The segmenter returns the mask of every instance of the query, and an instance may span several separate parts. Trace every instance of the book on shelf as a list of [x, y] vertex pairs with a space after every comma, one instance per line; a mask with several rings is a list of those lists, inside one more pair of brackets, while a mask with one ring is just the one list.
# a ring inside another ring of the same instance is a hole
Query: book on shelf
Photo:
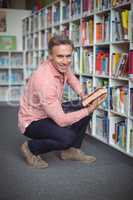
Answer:
[[102, 110], [97, 110], [96, 113], [96, 135], [100, 137], [101, 139], [105, 138], [104, 139], [107, 143], [109, 140], [109, 120], [107, 112], [101, 111]]
[[113, 54], [112, 52], [111, 61], [111, 75], [114, 76], [115, 76], [115, 72], [119, 63], [121, 55], [121, 53], [119, 52], [114, 52]]
[[106, 42], [110, 41], [110, 16], [111, 15], [107, 14], [105, 15], [104, 16], [104, 27], [103, 25], [104, 29], [103, 35], [103, 39], [105, 42], [108, 41]]
[[62, 11], [62, 16], [63, 20], [68, 20], [69, 19], [69, 15], [70, 9], [69, 4], [70, 3], [66, 2], [67, 3], [63, 2]]
[[110, 0], [96, 0], [96, 2], [95, 6], [97, 11], [105, 10], [106, 9], [110, 8]]
[[112, 27], [113, 37], [113, 41], [118, 41], [123, 39], [123, 31], [121, 21], [120, 11], [115, 11], [114, 14], [114, 20], [112, 22]]
[[93, 53], [91, 48], [84, 48], [82, 51], [82, 61], [80, 69], [80, 73], [83, 74], [92, 74], [93, 72]]
[[129, 144], [130, 152], [133, 153], [133, 129], [130, 129], [130, 143]]
[[73, 40], [74, 45], [79, 45], [80, 41], [80, 21], [76, 21], [76, 23], [72, 23], [72, 28], [71, 37], [72, 42]]
[[130, 114], [133, 118], [133, 88], [130, 88]]
[[94, 3], [93, 0], [83, 0], [83, 3], [82, 8], [83, 12], [89, 12], [89, 13], [93, 12], [94, 7]]
[[130, 13], [131, 17], [131, 41], [133, 44], [133, 8], [131, 11], [131, 15]]
[[125, 9], [121, 10], [120, 11], [118, 10], [114, 12], [114, 19], [112, 21], [112, 27], [113, 37], [113, 41], [127, 40], [131, 39], [129, 37], [129, 29], [130, 13], [129, 15], [130, 11], [131, 10]]
[[0, 72], [0, 84], [8, 84], [9, 82], [9, 75], [8, 70], [3, 70], [3, 68]]
[[17, 83], [18, 84], [22, 84], [23, 82], [24, 77], [23, 76], [23, 70], [19, 69], [12, 69], [10, 77], [10, 83], [13, 84]]
[[110, 90], [110, 107], [113, 111], [118, 112], [123, 114], [127, 114], [128, 112], [128, 87], [124, 86], [117, 86], [115, 87], [111, 87]]
[[96, 42], [108, 42], [110, 39], [110, 14], [108, 13], [105, 14], [104, 13], [96, 24]]
[[82, 89], [84, 93], [84, 94], [88, 94], [92, 93], [93, 89], [93, 85], [92, 78], [87, 77], [83, 76], [81, 78], [81, 83]]
[[73, 66], [72, 64], [73, 68], [73, 72], [76, 74], [79, 74], [80, 72], [80, 49], [79, 48], [75, 48], [75, 50], [73, 54]]
[[51, 7], [47, 9], [47, 25], [50, 25], [48, 26], [52, 25], [52, 7]]
[[116, 77], [120, 76], [121, 77], [125, 77], [126, 76], [127, 78], [128, 74], [128, 53], [123, 53], [119, 54], [120, 53], [116, 54], [116, 58], [115, 59], [116, 63], [115, 67], [114, 76]]
[[0, 67], [7, 67], [9, 64], [9, 55], [7, 54], [2, 53], [0, 56]]
[[99, 106], [104, 109], [108, 109], [109, 103], [110, 90], [109, 89], [109, 80], [108, 79], [100, 78], [101, 79], [96, 79], [96, 85], [99, 87], [103, 87], [107, 89], [107, 97], [104, 102]]
[[82, 22], [81, 30], [82, 32], [82, 45], [92, 45], [93, 43], [94, 29], [94, 22], [93, 18], [88, 18], [90, 19], [85, 18], [87, 19], [83, 19]]
[[122, 24], [123, 31], [124, 35], [124, 39], [128, 39], [128, 22], [129, 10], [126, 9], [121, 12]]
[[133, 81], [133, 50], [129, 50], [129, 79], [130, 77]]
[[58, 35], [60, 31], [59, 26], [55, 26], [57, 27], [54, 27], [53, 31], [53, 35]]
[[108, 75], [109, 73], [109, 49], [107, 48], [97, 48], [96, 51], [96, 72], [97, 74]]
[[98, 42], [102, 42], [103, 41], [103, 37], [102, 39], [103, 35], [102, 32], [103, 34], [102, 27], [102, 23], [101, 22], [97, 22], [96, 25], [96, 41]]
[[71, 11], [71, 15], [72, 17], [76, 17], [76, 16], [80, 15], [81, 4], [81, 0], [71, 0], [70, 3]]
[[66, 25], [62, 25], [61, 30], [61, 34], [65, 36], [69, 37], [69, 24], [64, 24]]
[[113, 137], [114, 144], [117, 144], [121, 147], [125, 149], [126, 147], [127, 133], [127, 120], [122, 120], [122, 118], [119, 122], [115, 122], [114, 127], [115, 125], [114, 132], [112, 135], [112, 139]]
[[10, 63], [12, 67], [14, 66], [19, 67], [23, 67], [23, 54], [21, 53], [12, 53], [11, 55], [11, 59]]
[[53, 19], [54, 23], [59, 23], [60, 21], [60, 4], [59, 3], [55, 5], [53, 9]]

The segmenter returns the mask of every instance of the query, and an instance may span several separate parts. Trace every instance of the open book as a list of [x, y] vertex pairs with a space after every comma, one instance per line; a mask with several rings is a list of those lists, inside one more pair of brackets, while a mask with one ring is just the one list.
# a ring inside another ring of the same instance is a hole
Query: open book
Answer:
[[90, 94], [84, 99], [83, 99], [82, 103], [84, 107], [88, 106], [89, 104], [95, 100], [103, 95], [107, 94], [107, 89], [105, 88], [97, 88], [95, 91]]

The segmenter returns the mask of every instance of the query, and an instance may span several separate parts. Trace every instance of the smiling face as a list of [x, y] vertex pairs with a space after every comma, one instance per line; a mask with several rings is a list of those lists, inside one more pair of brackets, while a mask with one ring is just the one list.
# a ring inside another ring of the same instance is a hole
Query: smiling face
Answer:
[[72, 53], [73, 49], [72, 49], [71, 45], [67, 44], [59, 44], [61, 45], [56, 45], [53, 47], [49, 56], [51, 61], [56, 69], [61, 73], [66, 73], [68, 69], [72, 62]]

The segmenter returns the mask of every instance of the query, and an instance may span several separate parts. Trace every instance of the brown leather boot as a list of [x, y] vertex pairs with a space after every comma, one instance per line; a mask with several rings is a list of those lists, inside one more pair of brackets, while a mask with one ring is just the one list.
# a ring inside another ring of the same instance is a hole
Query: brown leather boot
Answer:
[[26, 160], [27, 163], [31, 166], [35, 168], [44, 168], [48, 167], [48, 163], [46, 161], [42, 160], [42, 159], [38, 154], [37, 156], [33, 154], [30, 150], [28, 146], [28, 142], [25, 142], [25, 143], [21, 145], [21, 151], [23, 155]]
[[93, 156], [86, 155], [85, 153], [84, 153], [79, 149], [71, 147], [71, 148], [68, 149], [61, 152], [60, 156], [62, 160], [73, 160], [80, 161], [84, 163], [91, 163], [96, 161], [96, 158]]

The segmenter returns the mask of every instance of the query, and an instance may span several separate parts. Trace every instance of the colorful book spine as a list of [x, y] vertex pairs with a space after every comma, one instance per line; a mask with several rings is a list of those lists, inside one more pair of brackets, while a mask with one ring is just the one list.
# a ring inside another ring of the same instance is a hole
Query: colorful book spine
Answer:
[[82, 74], [92, 74], [93, 72], [93, 54], [92, 49], [86, 48], [85, 47], [82, 51], [82, 62], [80, 70], [81, 75]]
[[98, 22], [100, 23], [96, 23], [96, 41], [98, 42], [102, 42], [103, 40], [103, 36], [102, 38], [103, 33], [102, 35], [103, 31], [102, 26], [103, 28], [102, 23]]
[[94, 8], [93, 2], [94, 4], [93, 0], [83, 0], [82, 8], [83, 12], [92, 12]]
[[126, 39], [127, 41], [128, 37], [128, 18], [129, 10], [124, 10], [121, 12], [122, 26], [124, 35], [124, 39]]
[[109, 73], [109, 53], [108, 49], [104, 49], [105, 48], [101, 49], [97, 49], [96, 56], [96, 72], [97, 74], [108, 75]]
[[81, 28], [82, 32], [82, 44], [85, 45], [92, 45], [93, 43], [94, 29], [94, 21], [91, 17], [90, 19], [83, 19]]
[[130, 50], [129, 53], [129, 73], [128, 71], [129, 75], [129, 78], [133, 79], [133, 50]]
[[114, 126], [115, 126], [114, 129], [114, 133], [112, 135], [112, 139], [113, 137], [114, 144], [118, 144], [120, 147], [125, 149], [126, 148], [127, 134], [127, 124], [126, 120], [122, 120], [120, 121], [115, 123]]
[[127, 87], [119, 86], [118, 87], [114, 87], [110, 88], [110, 107], [113, 111], [118, 112], [123, 114], [127, 114], [128, 112], [128, 89]]
[[130, 88], [130, 114], [133, 118], [133, 88]]

